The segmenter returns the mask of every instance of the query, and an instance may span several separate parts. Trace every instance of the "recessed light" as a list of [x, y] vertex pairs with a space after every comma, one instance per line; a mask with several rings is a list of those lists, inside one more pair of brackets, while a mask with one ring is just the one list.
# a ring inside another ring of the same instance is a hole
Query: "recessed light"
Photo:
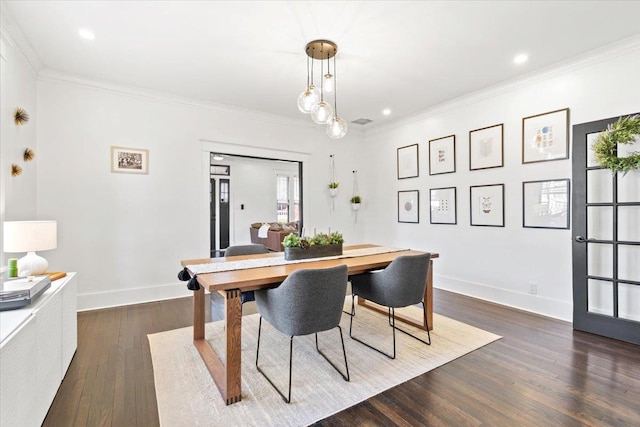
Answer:
[[94, 40], [95, 38], [95, 34], [90, 30], [86, 28], [80, 28], [78, 31], [78, 35], [82, 38], [88, 40]]
[[518, 64], [522, 64], [528, 61], [528, 55], [524, 54], [518, 54], [514, 59], [514, 63]]
[[391, 110], [387, 108], [388, 109], [384, 109], [382, 112], [383, 115], [387, 116], [391, 114]]
[[225, 158], [221, 155], [219, 154], [214, 154], [213, 159], [217, 161], [220, 161], [224, 159]]

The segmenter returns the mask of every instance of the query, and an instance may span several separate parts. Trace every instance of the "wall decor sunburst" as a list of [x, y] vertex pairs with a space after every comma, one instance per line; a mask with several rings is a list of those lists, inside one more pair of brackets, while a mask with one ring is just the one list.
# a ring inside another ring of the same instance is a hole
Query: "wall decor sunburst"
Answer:
[[27, 162], [31, 161], [35, 157], [35, 153], [33, 149], [29, 148], [26, 148], [23, 155], [24, 161]]
[[23, 169], [22, 168], [22, 167], [16, 164], [12, 164], [11, 167], [11, 173], [12, 177], [16, 177], [22, 174]]
[[21, 126], [25, 124], [29, 121], [29, 115], [27, 111], [20, 107], [17, 107], [14, 113], [14, 121], [17, 126]]

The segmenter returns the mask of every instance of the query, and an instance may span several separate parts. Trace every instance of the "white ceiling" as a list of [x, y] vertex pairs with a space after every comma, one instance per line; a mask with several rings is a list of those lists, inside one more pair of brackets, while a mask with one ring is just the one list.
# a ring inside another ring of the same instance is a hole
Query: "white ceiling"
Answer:
[[[640, 1], [350, 1], [344, 2], [272, 1], [22, 1], [3, 1], [1, 11], [9, 13], [46, 69], [222, 104], [266, 112], [301, 120], [310, 120], [296, 109], [296, 100], [306, 83], [306, 42], [318, 38], [330, 39], [338, 44], [338, 106], [340, 114], [348, 122], [363, 117], [381, 124], [461, 96], [532, 72], [619, 40], [640, 34]], [[77, 31], [81, 26], [95, 31], [95, 41], [79, 39]], [[530, 59], [525, 65], [515, 65], [512, 58], [520, 52], [528, 52]], [[382, 108], [391, 108], [391, 116], [383, 117]]]

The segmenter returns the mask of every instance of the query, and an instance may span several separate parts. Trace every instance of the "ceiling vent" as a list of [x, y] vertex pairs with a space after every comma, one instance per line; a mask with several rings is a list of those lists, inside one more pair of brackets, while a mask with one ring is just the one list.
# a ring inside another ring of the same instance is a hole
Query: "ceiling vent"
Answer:
[[374, 120], [364, 118], [360, 118], [351, 122], [352, 123], [361, 125], [365, 125], [373, 121]]

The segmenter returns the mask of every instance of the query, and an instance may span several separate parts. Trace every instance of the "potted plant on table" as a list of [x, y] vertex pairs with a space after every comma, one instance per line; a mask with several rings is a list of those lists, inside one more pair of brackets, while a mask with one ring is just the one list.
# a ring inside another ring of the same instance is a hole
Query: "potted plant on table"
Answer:
[[302, 238], [292, 233], [286, 236], [283, 240], [283, 245], [285, 249], [285, 260], [293, 260], [315, 258], [331, 256], [342, 255], [342, 247], [344, 240], [342, 234], [334, 232], [329, 234], [319, 233], [313, 237], [307, 238]]
[[358, 195], [354, 195], [350, 200], [352, 206], [352, 210], [357, 211], [360, 209], [361, 201], [361, 197]]

